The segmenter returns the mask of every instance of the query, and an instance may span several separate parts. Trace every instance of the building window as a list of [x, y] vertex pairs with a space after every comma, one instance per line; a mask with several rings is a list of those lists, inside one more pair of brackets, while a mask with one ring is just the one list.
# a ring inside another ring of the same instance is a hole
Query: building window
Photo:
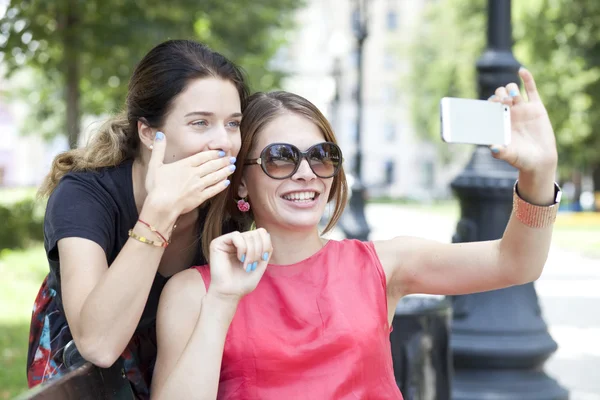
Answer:
[[395, 31], [398, 27], [397, 15], [396, 11], [392, 10], [389, 10], [386, 15], [386, 21], [387, 29], [390, 31]]
[[388, 160], [385, 164], [385, 183], [389, 185], [393, 184], [394, 182], [395, 163], [391, 160]]

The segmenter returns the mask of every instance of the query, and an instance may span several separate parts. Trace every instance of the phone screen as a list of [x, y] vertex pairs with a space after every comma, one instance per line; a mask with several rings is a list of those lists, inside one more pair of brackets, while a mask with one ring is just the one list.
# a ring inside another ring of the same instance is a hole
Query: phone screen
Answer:
[[442, 138], [445, 142], [484, 145], [506, 145], [510, 143], [510, 108], [504, 104], [482, 100], [451, 98], [446, 97], [441, 100], [441, 122]]

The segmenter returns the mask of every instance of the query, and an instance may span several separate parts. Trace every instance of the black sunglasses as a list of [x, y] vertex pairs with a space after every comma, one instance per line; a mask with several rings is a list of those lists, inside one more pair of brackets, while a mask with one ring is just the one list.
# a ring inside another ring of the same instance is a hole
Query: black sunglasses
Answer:
[[297, 171], [303, 159], [306, 159], [311, 169], [315, 175], [321, 178], [329, 178], [333, 177], [338, 173], [343, 161], [341, 149], [336, 144], [329, 142], [324, 142], [311, 146], [307, 151], [303, 152], [293, 145], [282, 143], [274, 143], [269, 145], [263, 149], [259, 158], [246, 160], [244, 165], [260, 165], [265, 174], [274, 179], [286, 179], [294, 175]]

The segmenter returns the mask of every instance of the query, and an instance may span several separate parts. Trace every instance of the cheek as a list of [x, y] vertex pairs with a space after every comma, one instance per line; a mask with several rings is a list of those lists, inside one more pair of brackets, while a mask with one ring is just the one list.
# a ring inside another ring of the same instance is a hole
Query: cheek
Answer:
[[232, 156], [237, 157], [240, 149], [241, 147], [241, 136], [238, 130], [238, 133], [231, 136], [231, 152]]

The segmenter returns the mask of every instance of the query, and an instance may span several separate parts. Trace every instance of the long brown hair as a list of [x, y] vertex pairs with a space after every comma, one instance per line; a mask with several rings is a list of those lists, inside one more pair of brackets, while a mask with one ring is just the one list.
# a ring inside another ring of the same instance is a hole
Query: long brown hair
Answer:
[[197, 42], [186, 40], [169, 40], [154, 47], [138, 64], [129, 82], [125, 111], [106, 122], [92, 138], [86, 147], [73, 149], [60, 154], [54, 159], [51, 169], [37, 193], [42, 197], [49, 196], [56, 187], [63, 176], [72, 171], [94, 170], [117, 165], [128, 159], [134, 158], [139, 155], [140, 143], [137, 127], [138, 121], [142, 120], [151, 127], [158, 128], [163, 124], [176, 96], [183, 92], [191, 80], [207, 77], [218, 77], [232, 82], [238, 90], [243, 111], [249, 92], [244, 75], [238, 67], [222, 55]]
[[[283, 91], [266, 93], [256, 93], [249, 97], [240, 128], [242, 137], [242, 143], [237, 159], [236, 170], [231, 179], [231, 184], [228, 190], [214, 198], [213, 205], [208, 212], [204, 228], [202, 245], [204, 254], [208, 260], [210, 242], [215, 238], [221, 235], [224, 220], [229, 218], [233, 220], [241, 230], [249, 229], [254, 220], [252, 212], [242, 213], [236, 207], [237, 190], [241, 182], [244, 171], [244, 161], [257, 144], [258, 136], [269, 123], [282, 114], [289, 112], [303, 116], [311, 121], [320, 129], [326, 141], [337, 143], [336, 137], [330, 124], [317, 107], [303, 97]], [[334, 177], [328, 201], [335, 201], [334, 211], [330, 220], [323, 233], [327, 232], [333, 228], [341, 216], [347, 201], [348, 187], [343, 165], [338, 174]]]

